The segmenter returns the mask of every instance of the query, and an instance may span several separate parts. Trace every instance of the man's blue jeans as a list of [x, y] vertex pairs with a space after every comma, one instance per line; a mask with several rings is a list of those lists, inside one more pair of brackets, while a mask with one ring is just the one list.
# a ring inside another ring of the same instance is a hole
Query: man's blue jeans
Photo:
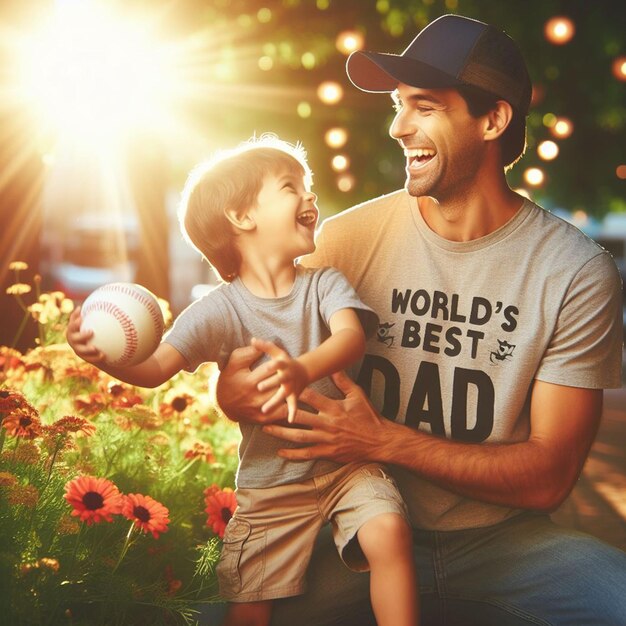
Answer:
[[[554, 524], [545, 515], [523, 514], [511, 520], [487, 528], [448, 532], [415, 531], [415, 554], [420, 581], [422, 626], [520, 626], [529, 624], [545, 626], [626, 626], [626, 554], [592, 537]], [[275, 601], [272, 626], [375, 626], [369, 603], [369, 575], [350, 572], [338, 558], [328, 532], [320, 535], [308, 573], [309, 588], [306, 595]]]

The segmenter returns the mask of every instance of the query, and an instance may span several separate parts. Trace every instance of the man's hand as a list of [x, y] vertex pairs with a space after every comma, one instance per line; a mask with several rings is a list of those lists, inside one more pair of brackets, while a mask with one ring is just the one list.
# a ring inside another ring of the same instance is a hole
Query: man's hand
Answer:
[[270, 356], [268, 376], [257, 385], [259, 391], [275, 390], [274, 394], [261, 408], [262, 413], [266, 414], [286, 401], [288, 408], [288, 421], [293, 422], [297, 408], [297, 401], [300, 394], [310, 382], [305, 367], [297, 360], [290, 357], [288, 353], [269, 341], [253, 338], [251, 343], [254, 347]]
[[82, 333], [80, 329], [82, 321], [80, 313], [81, 311], [80, 307], [76, 307], [70, 316], [68, 326], [66, 330], [66, 338], [68, 343], [79, 357], [88, 362], [95, 365], [101, 365], [105, 356], [94, 346], [90, 342], [94, 334], [92, 330]]
[[265, 424], [285, 419], [287, 415], [287, 408], [284, 403], [268, 413], [262, 413], [260, 408], [271, 398], [274, 392], [258, 391], [258, 384], [267, 377], [271, 369], [270, 362], [264, 363], [251, 371], [250, 367], [264, 354], [252, 346], [246, 346], [233, 351], [227, 364], [220, 374], [217, 385], [216, 393], [218, 404], [229, 419], [248, 423]]
[[380, 461], [385, 442], [389, 434], [397, 425], [381, 417], [372, 406], [363, 392], [343, 371], [332, 375], [332, 379], [345, 397], [341, 400], [332, 400], [311, 389], [305, 389], [300, 396], [300, 400], [318, 410], [318, 415], [302, 410], [297, 410], [294, 422], [306, 426], [311, 429], [297, 429], [275, 425], [264, 426], [264, 432], [286, 440], [302, 444], [306, 447], [279, 450], [279, 455], [290, 460], [306, 460], [322, 458], [344, 462], [361, 461]]

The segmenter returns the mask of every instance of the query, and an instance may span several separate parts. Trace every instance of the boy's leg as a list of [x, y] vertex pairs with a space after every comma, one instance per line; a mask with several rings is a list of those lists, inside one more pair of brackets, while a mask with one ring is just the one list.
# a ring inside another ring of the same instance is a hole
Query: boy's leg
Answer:
[[222, 626], [268, 626], [271, 614], [272, 601], [259, 601], [261, 602], [238, 603], [229, 603], [226, 618]]
[[416, 626], [419, 622], [419, 605], [413, 549], [412, 533], [408, 524], [402, 516], [394, 513], [385, 513], [377, 516], [367, 521], [357, 532], [358, 542], [366, 558], [370, 568], [370, 593], [372, 606], [379, 626]]
[[369, 574], [353, 572], [347, 568], [338, 555], [328, 524], [319, 533], [307, 574], [307, 591], [302, 595], [274, 601], [271, 622], [272, 626], [351, 626], [376, 626], [370, 603], [369, 592]]

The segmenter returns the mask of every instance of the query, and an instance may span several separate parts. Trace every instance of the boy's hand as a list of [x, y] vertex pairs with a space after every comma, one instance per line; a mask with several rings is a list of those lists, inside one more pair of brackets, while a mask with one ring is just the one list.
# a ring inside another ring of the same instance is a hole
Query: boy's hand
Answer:
[[66, 333], [66, 337], [69, 344], [77, 355], [84, 360], [95, 365], [101, 363], [105, 356], [95, 347], [89, 343], [93, 335], [93, 331], [81, 332], [80, 328], [82, 321], [80, 313], [80, 307], [78, 307], [71, 313]]
[[305, 367], [298, 361], [292, 358], [283, 350], [271, 342], [259, 339], [252, 338], [251, 345], [272, 357], [270, 363], [266, 365], [268, 373], [267, 377], [256, 385], [259, 391], [265, 391], [279, 387], [274, 394], [261, 408], [262, 413], [267, 413], [286, 400], [288, 407], [288, 421], [293, 422], [297, 407], [297, 398], [310, 382]]

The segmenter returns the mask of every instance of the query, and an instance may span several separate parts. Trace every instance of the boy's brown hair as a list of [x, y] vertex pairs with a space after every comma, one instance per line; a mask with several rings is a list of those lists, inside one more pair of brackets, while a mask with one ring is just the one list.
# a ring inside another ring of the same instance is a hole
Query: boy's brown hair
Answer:
[[236, 241], [238, 233], [226, 215], [226, 209], [238, 212], [254, 207], [266, 176], [278, 173], [284, 169], [294, 170], [304, 176], [306, 189], [312, 185], [312, 174], [306, 160], [306, 152], [300, 144], [293, 145], [268, 134], [248, 140], [233, 150], [219, 152], [212, 158], [194, 168], [186, 181], [179, 210], [179, 220], [182, 233], [189, 243], [200, 252], [224, 281], [231, 282], [238, 274], [241, 262], [241, 257]]

